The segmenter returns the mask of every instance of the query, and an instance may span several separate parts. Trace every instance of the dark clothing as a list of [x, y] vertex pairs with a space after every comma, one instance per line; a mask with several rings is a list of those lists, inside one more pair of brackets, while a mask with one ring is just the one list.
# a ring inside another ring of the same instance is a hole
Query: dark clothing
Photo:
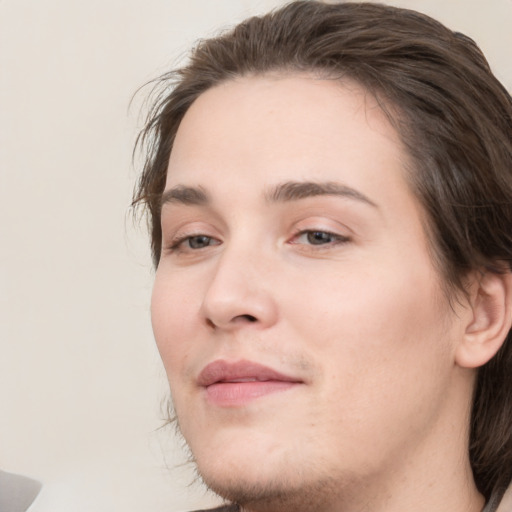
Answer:
[[238, 512], [239, 510], [238, 506], [236, 505], [226, 505], [213, 509], [203, 510], [193, 511], [196, 512]]
[[499, 491], [494, 492], [482, 512], [512, 512], [512, 509], [510, 501], [510, 494], [512, 490], [512, 483], [508, 489], [502, 489]]
[[236, 505], [226, 505], [214, 509], [202, 510], [194, 511], [197, 512], [238, 512], [239, 510], [238, 506]]

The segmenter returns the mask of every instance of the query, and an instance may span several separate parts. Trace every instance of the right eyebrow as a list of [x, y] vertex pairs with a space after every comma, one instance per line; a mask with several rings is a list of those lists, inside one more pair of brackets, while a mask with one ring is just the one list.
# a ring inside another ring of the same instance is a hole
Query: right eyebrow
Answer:
[[178, 203], [185, 205], [204, 205], [209, 203], [210, 199], [205, 190], [201, 187], [192, 187], [181, 185], [163, 191], [160, 202], [160, 208], [167, 204]]

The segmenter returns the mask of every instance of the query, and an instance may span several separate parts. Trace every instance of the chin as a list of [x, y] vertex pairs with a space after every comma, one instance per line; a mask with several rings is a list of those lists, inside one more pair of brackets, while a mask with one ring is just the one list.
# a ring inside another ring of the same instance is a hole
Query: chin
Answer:
[[[337, 478], [329, 477], [320, 477], [314, 480], [308, 481], [303, 480], [305, 468], [297, 467], [298, 468], [288, 467], [285, 472], [270, 478], [265, 467], [265, 462], [261, 461], [255, 468], [251, 468], [250, 475], [235, 472], [228, 463], [220, 472], [203, 470], [199, 466], [199, 473], [207, 487], [227, 501], [240, 505], [242, 508], [257, 512], [270, 511], [274, 512], [279, 511], [309, 512], [313, 510], [327, 510], [334, 495], [339, 495], [343, 486]], [[258, 472], [258, 468], [263, 471]]]
[[252, 442], [247, 440], [243, 448], [239, 445], [215, 453], [199, 454], [195, 457], [198, 473], [207, 487], [224, 499], [252, 511], [292, 511], [296, 512], [316, 510], [326, 510], [330, 508], [328, 504], [334, 496], [339, 496], [343, 488], [350, 488], [348, 475], [341, 477], [328, 469], [328, 465], [313, 464], [301, 457], [301, 452], [296, 452], [294, 457], [282, 452], [273, 453], [253, 451], [248, 452], [247, 448]]

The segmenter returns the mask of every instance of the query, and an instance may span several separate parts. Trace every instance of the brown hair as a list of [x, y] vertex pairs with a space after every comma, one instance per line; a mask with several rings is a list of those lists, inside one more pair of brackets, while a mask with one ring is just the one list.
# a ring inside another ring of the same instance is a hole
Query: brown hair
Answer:
[[[451, 290], [463, 290], [463, 279], [471, 269], [495, 272], [510, 271], [512, 259], [512, 99], [490, 70], [485, 58], [474, 42], [466, 36], [451, 31], [435, 20], [413, 11], [370, 3], [345, 3], [329, 5], [314, 1], [297, 1], [264, 16], [251, 18], [218, 37], [201, 41], [193, 51], [187, 65], [162, 77], [158, 94], [138, 142], [146, 151], [146, 161], [134, 195], [134, 205], [144, 205], [148, 208], [154, 264], [158, 264], [161, 249], [160, 200], [165, 184], [168, 161], [179, 124], [190, 106], [200, 94], [219, 83], [248, 74], [260, 74], [272, 71], [298, 71], [315, 72], [333, 78], [351, 78], [377, 97], [399, 133], [413, 163], [410, 175], [411, 185], [426, 211], [434, 260]], [[469, 452], [476, 484], [487, 499], [492, 491], [504, 488], [510, 480], [512, 467], [512, 342], [510, 332], [499, 353], [478, 372], [472, 415]]]

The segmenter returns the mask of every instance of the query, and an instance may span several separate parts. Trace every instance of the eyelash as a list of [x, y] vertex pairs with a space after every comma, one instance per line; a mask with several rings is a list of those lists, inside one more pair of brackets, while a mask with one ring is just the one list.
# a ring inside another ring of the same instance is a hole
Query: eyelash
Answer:
[[[221, 243], [213, 237], [200, 233], [195, 234], [188, 234], [176, 237], [171, 242], [168, 247], [168, 252], [177, 252], [181, 250], [186, 250], [197, 251], [203, 249], [212, 245], [218, 245]], [[199, 239], [197, 238], [202, 238], [217, 242], [213, 244], [209, 244], [203, 247], [197, 248], [193, 248], [189, 246], [187, 249], [183, 249], [183, 243], [189, 242], [194, 239]]]
[[[324, 230], [320, 229], [305, 229], [297, 232], [292, 238], [290, 243], [297, 244], [296, 240], [303, 236], [307, 236], [309, 244], [303, 244], [311, 247], [317, 247], [319, 248], [325, 246], [330, 247], [346, 243], [350, 241], [350, 238], [339, 234]], [[324, 243], [311, 243], [311, 239], [309, 237], [315, 235], [323, 235], [329, 237], [331, 240]]]
[[[328, 231], [319, 229], [298, 230], [291, 238], [289, 243], [295, 245], [299, 245], [298, 239], [306, 235], [308, 243], [300, 244], [308, 247], [317, 248], [318, 251], [322, 248], [327, 248], [338, 245], [344, 244], [350, 241], [351, 238]], [[173, 253], [181, 251], [199, 251], [208, 247], [220, 245], [221, 242], [213, 237], [200, 233], [195, 234], [188, 234], [177, 237], [171, 241], [167, 249], [168, 252]], [[208, 244], [201, 247], [190, 247], [191, 241], [198, 238], [208, 239]], [[315, 243], [310, 240], [312, 236], [319, 235], [318, 239], [321, 243]], [[189, 247], [183, 248], [183, 244], [189, 242]], [[329, 238], [329, 240], [322, 242], [321, 237]]]

